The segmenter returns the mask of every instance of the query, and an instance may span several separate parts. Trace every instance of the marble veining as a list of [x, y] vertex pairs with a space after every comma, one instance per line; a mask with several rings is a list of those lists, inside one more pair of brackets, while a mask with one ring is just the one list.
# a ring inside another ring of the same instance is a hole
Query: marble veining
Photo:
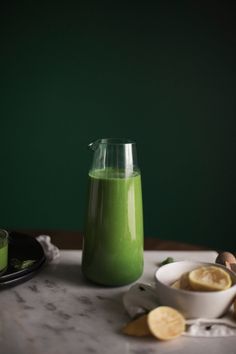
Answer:
[[[107, 288], [91, 284], [83, 278], [80, 267], [81, 261], [81, 251], [61, 251], [61, 256], [57, 264], [48, 264], [34, 277], [26, 282], [11, 288], [0, 291], [0, 354], [85, 354], [89, 353], [110, 354], [127, 353], [131, 354], [176, 353], [198, 353], [202, 351], [206, 352], [215, 354], [225, 352], [226, 341], [224, 339], [211, 341], [205, 339], [201, 341], [184, 337], [168, 343], [159, 342], [153, 338], [135, 338], [127, 337], [121, 334], [121, 328], [129, 320], [122, 303], [122, 297], [128, 287]], [[143, 276], [139, 281], [146, 282], [152, 281], [157, 262], [162, 260], [167, 255], [157, 252], [145, 252], [145, 268]], [[234, 353], [231, 348], [235, 349], [236, 345], [235, 338], [227, 338], [228, 353]], [[212, 253], [201, 254], [202, 260], [208, 261]], [[166, 254], [171, 257], [171, 251]], [[182, 257], [180, 253], [176, 255]]]

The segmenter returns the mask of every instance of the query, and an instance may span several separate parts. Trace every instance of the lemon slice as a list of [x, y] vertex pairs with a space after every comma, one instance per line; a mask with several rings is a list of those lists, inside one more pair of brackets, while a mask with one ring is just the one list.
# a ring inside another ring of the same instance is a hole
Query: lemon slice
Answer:
[[234, 310], [233, 314], [234, 312], [234, 316], [236, 319], [236, 297], [234, 300], [233, 307], [233, 312]]
[[149, 312], [147, 316], [147, 323], [151, 333], [157, 338], [161, 340], [169, 340], [175, 338], [179, 336], [184, 332], [185, 328], [185, 320], [181, 313], [174, 309], [170, 307], [166, 306], [160, 306]]
[[170, 286], [177, 289], [189, 290], [193, 290], [190, 284], [189, 279], [189, 274], [188, 272], [183, 274], [181, 274], [183, 275]]
[[180, 288], [186, 290], [192, 290], [192, 289], [189, 279], [189, 272], [187, 272], [183, 274], [182, 275], [180, 279]]
[[173, 288], [177, 289], [181, 289], [180, 283], [180, 279], [176, 280], [171, 286]]
[[213, 266], [205, 266], [192, 270], [189, 274], [189, 281], [191, 286], [194, 290], [201, 291], [215, 291], [228, 289], [231, 286], [232, 282], [230, 275], [223, 269], [219, 267]]
[[147, 315], [145, 314], [146, 315], [142, 315], [136, 319], [131, 321], [122, 329], [122, 333], [132, 336], [144, 336], [151, 335], [151, 333], [147, 324]]

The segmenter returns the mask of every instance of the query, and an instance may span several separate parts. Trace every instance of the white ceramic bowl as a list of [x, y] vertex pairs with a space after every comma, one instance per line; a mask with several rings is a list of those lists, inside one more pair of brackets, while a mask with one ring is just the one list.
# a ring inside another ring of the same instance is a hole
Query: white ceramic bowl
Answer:
[[[170, 306], [178, 310], [187, 318], [196, 318], [200, 317], [205, 318], [216, 318], [222, 316], [229, 308], [233, 300], [236, 296], [236, 274], [232, 272], [223, 266], [217, 264], [188, 261], [181, 261], [175, 262], [163, 266], [158, 269], [155, 274], [157, 295], [161, 304], [166, 306]], [[226, 290], [218, 291], [201, 292], [197, 291], [191, 291], [173, 288], [171, 286], [176, 280], [180, 278], [183, 273], [188, 272], [200, 266], [207, 266], [212, 265], [220, 267], [227, 271], [230, 275], [232, 280], [232, 286]]]

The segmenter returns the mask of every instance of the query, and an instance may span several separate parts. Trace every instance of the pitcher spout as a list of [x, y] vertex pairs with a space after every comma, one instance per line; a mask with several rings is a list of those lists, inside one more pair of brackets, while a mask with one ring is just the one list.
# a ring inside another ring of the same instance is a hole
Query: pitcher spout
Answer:
[[99, 139], [95, 141], [90, 143], [88, 146], [88, 148], [94, 151], [97, 149], [101, 141], [101, 139]]

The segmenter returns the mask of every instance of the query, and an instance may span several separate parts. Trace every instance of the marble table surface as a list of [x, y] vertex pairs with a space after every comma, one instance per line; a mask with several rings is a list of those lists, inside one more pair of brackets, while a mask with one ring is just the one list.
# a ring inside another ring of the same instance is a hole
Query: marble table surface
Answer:
[[[88, 283], [82, 276], [80, 267], [81, 261], [81, 251], [72, 251], [61, 251], [61, 256], [57, 263], [47, 265], [33, 278], [17, 286], [0, 291], [0, 354], [87, 354], [91, 353], [108, 354], [121, 354], [171, 353], [192, 354], [201, 353], [216, 354], [226, 352], [230, 354], [236, 354], [236, 337], [218, 338], [192, 338], [182, 336], [174, 340], [161, 342], [152, 337], [144, 338], [129, 337], [121, 334], [120, 330], [129, 319], [122, 305], [122, 297], [129, 287], [105, 288]], [[214, 261], [216, 257], [216, 252], [212, 251], [145, 251], [145, 266], [143, 275], [139, 281], [146, 282], [152, 282], [154, 273], [158, 263], [168, 256], [173, 256], [176, 260], [189, 259], [208, 261]]]

